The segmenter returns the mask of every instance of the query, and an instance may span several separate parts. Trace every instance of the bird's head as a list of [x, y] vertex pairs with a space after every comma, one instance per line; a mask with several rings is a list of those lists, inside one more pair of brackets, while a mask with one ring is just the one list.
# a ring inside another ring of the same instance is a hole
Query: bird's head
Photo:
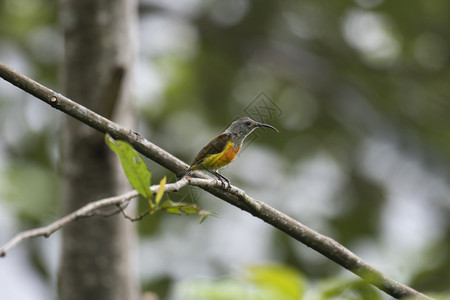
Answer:
[[236, 139], [237, 143], [241, 143], [252, 131], [259, 127], [267, 127], [279, 132], [276, 128], [270, 125], [258, 122], [248, 117], [244, 117], [242, 118], [235, 120], [237, 121], [232, 122], [225, 132], [230, 134]]

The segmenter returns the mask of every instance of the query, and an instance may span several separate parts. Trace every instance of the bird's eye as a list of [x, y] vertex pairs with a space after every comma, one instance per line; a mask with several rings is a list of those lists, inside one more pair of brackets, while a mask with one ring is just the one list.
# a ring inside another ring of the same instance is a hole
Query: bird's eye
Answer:
[[250, 123], [252, 122], [249, 121], [245, 122], [246, 127], [247, 126], [250, 126], [252, 124]]

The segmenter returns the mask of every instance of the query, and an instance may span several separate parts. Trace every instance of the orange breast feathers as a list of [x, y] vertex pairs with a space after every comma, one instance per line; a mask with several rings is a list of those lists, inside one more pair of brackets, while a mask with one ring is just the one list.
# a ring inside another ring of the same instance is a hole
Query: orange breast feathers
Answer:
[[[223, 151], [206, 157], [200, 164], [202, 166], [199, 168], [203, 168], [209, 170], [216, 170], [225, 166], [233, 161], [240, 149], [240, 147], [236, 149], [231, 141], [228, 141]], [[191, 168], [194, 169], [198, 169], [196, 168]]]

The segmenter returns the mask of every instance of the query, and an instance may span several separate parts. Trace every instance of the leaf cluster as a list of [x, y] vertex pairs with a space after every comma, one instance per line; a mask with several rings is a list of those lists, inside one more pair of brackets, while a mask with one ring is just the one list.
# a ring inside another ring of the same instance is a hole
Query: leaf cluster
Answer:
[[183, 213], [187, 215], [198, 214], [201, 218], [200, 223], [204, 222], [209, 215], [217, 216], [214, 212], [201, 209], [199, 206], [193, 203], [175, 202], [168, 199], [163, 201], [162, 200], [164, 195], [166, 183], [166, 177], [164, 177], [160, 180], [158, 189], [155, 194], [150, 190], [151, 182], [151, 173], [148, 169], [144, 161], [138, 152], [129, 144], [127, 142], [113, 139], [109, 134], [105, 134], [105, 141], [112, 151], [114, 151], [118, 157], [120, 161], [125, 174], [131, 186], [144, 198], [148, 201], [149, 206], [148, 210], [140, 214], [140, 216], [136, 218], [130, 217], [123, 213], [127, 218], [133, 221], [137, 221], [149, 214], [153, 214], [161, 210], [173, 214], [180, 215]]

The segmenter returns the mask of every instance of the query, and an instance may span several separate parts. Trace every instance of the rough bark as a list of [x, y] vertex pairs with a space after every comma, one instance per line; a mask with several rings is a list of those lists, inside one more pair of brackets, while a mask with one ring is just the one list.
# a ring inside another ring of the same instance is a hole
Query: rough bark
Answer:
[[[61, 73], [65, 93], [77, 101], [108, 118], [114, 116], [114, 111], [120, 111], [120, 118], [114, 118], [119, 122], [131, 127], [133, 118], [129, 108], [130, 90], [130, 80], [133, 52], [133, 39], [132, 35], [136, 12], [134, 0], [61, 0], [60, 18], [64, 32], [64, 44], [65, 58]], [[60, 299], [94, 299], [99, 300], [138, 299], [134, 281], [130, 257], [133, 243], [133, 228], [121, 216], [111, 218], [89, 218], [77, 221], [63, 230], [62, 251], [59, 286]], [[63, 209], [64, 215], [94, 200], [114, 195], [121, 192], [123, 184], [118, 175], [114, 160], [103, 139], [103, 135], [67, 116], [62, 127], [62, 171], [65, 181]]]

